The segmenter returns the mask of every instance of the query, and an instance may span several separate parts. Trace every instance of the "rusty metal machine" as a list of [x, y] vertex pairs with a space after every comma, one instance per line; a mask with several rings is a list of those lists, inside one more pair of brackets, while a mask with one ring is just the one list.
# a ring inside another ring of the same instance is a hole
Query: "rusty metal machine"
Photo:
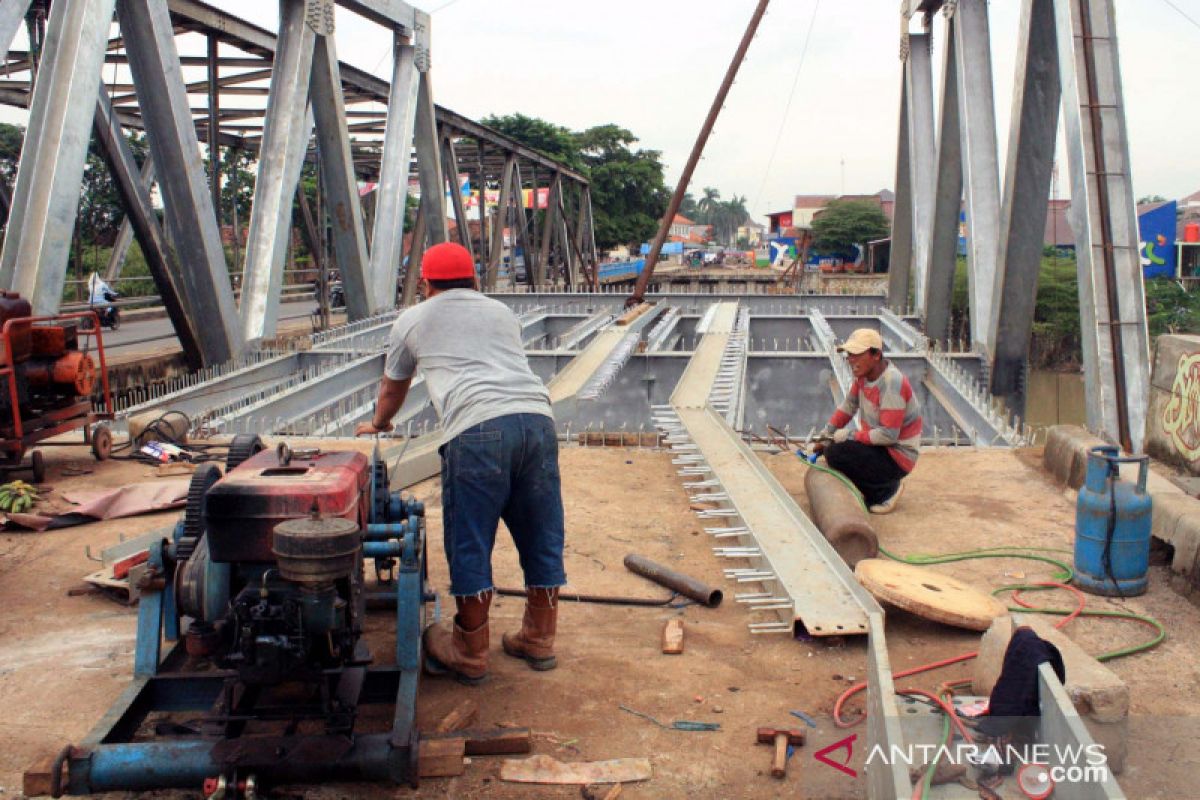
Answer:
[[[112, 419], [112, 404], [108, 384], [102, 336], [92, 312], [40, 317], [32, 316], [30, 303], [18, 294], [0, 291], [0, 466], [12, 469], [20, 465], [26, 451], [31, 445], [68, 431], [83, 428], [85, 443], [90, 444], [97, 459], [106, 459], [111, 451], [113, 435], [103, 420]], [[40, 452], [32, 453], [30, 467], [38, 483], [44, 478], [44, 467]], [[93, 412], [92, 394], [98, 378], [101, 384], [103, 412]], [[85, 330], [84, 321], [92, 322], [92, 328]]]
[[[384, 462], [358, 452], [279, 448], [266, 451], [256, 435], [234, 440], [224, 476], [215, 464], [202, 465], [193, 476], [186, 510], [171, 536], [152, 546], [141, 589], [134, 683], [81, 745], [64, 748], [54, 788], [74, 794], [120, 790], [139, 791], [172, 787], [202, 789], [206, 797], [250, 796], [269, 784], [329, 781], [417, 782], [418, 735], [414, 723], [426, 587], [424, 510], [422, 504], [389, 491]], [[370, 594], [382, 592], [395, 612], [395, 664], [381, 663], [362, 639]], [[390, 725], [363, 730], [362, 712], [368, 705], [390, 705]], [[375, 580], [368, 584], [366, 561], [374, 561]], [[162, 658], [162, 640], [176, 643]]]

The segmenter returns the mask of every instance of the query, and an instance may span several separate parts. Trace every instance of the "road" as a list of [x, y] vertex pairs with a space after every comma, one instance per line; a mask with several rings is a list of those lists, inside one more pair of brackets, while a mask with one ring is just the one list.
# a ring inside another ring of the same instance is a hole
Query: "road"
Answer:
[[[104, 330], [103, 335], [106, 351], [127, 355], [131, 350], [140, 347], [147, 350], [153, 350], [167, 343], [174, 344], [178, 342], [170, 319], [165, 316], [147, 319], [124, 318], [118, 331]], [[308, 318], [315, 305], [315, 300], [309, 299], [281, 304], [279, 322]]]

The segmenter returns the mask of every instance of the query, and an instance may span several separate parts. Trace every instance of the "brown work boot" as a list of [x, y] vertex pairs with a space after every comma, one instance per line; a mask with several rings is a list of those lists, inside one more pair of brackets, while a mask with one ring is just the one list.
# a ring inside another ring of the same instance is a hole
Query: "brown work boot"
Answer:
[[491, 599], [491, 592], [482, 597], [456, 598], [458, 612], [452, 622], [432, 625], [425, 630], [423, 637], [425, 671], [432, 675], [452, 674], [460, 683], [472, 685], [482, 682], [487, 675], [489, 641], [488, 609]]
[[553, 650], [556, 626], [559, 589], [529, 588], [527, 592], [527, 598], [521, 631], [514, 634], [505, 633], [502, 637], [502, 645], [504, 652], [511, 656], [524, 659], [533, 670], [544, 671], [553, 669], [558, 665]]

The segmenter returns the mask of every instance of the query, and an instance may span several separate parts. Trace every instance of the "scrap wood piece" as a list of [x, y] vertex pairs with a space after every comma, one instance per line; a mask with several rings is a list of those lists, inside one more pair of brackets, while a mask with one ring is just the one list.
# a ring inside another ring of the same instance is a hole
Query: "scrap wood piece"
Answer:
[[469, 698], [463, 700], [442, 718], [434, 728], [434, 733], [445, 733], [459, 730], [475, 724], [478, 719], [479, 710], [477, 704]]
[[418, 773], [420, 778], [451, 777], [462, 775], [465, 770], [465, 753], [466, 741], [461, 737], [439, 739], [423, 740], [418, 749]]
[[1008, 613], [1007, 606], [998, 599], [979, 590], [967, 583], [929, 569], [882, 559], [864, 559], [855, 566], [855, 576], [864, 587], [879, 600], [888, 602], [925, 619], [977, 631], [986, 631], [994, 619]]
[[604, 761], [565, 763], [546, 755], [534, 755], [527, 759], [520, 760], [508, 759], [501, 763], [500, 779], [512, 782], [548, 784], [608, 784], [650, 780], [652, 772], [649, 758], [623, 758]]
[[653, 303], [642, 302], [625, 312], [621, 317], [616, 320], [615, 324], [619, 326], [627, 326], [654, 307]]
[[662, 634], [661, 653], [666, 654], [682, 654], [684, 650], [684, 624], [682, 619], [675, 617], [668, 620], [664, 626]]

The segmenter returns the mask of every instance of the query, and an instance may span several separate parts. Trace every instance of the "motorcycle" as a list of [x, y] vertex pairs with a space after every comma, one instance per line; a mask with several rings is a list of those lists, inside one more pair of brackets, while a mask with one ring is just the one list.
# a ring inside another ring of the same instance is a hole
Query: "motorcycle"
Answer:
[[[98, 307], [93, 301], [88, 307], [97, 314], [101, 327], [107, 328], [116, 331], [120, 325], [120, 313], [119, 308], [115, 305], [103, 305]], [[112, 303], [119, 298], [119, 293], [109, 290], [105, 290], [101, 293], [105, 301]]]

